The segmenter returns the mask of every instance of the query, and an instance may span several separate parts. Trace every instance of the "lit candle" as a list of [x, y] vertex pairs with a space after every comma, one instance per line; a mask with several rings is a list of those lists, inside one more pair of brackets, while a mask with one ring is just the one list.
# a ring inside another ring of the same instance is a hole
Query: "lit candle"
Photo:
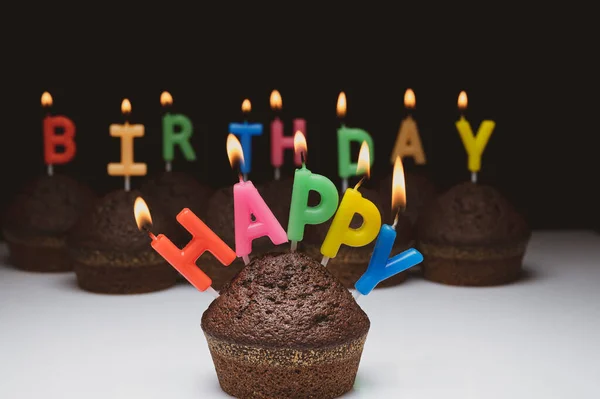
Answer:
[[[364, 173], [365, 175], [354, 188], [350, 188], [346, 190], [323, 243], [321, 247], [321, 254], [323, 255], [322, 264], [326, 266], [330, 258], [334, 258], [337, 254], [340, 247], [343, 244], [354, 247], [361, 247], [369, 244], [375, 239], [381, 226], [381, 215], [376, 205], [368, 199], [362, 197], [358, 189], [364, 179], [370, 176], [369, 147], [364, 141], [361, 146], [357, 167], [357, 174]], [[362, 217], [363, 221], [362, 225], [358, 228], [354, 229], [350, 228], [350, 224], [353, 218], [354, 214], [358, 214]]]
[[355, 300], [361, 295], [368, 295], [375, 287], [380, 282], [406, 270], [422, 262], [423, 258], [422, 254], [413, 247], [389, 259], [396, 237], [396, 232], [395, 228], [398, 221], [398, 213], [405, 208], [406, 202], [406, 193], [404, 175], [401, 158], [397, 157], [395, 161], [392, 180], [392, 214], [396, 214], [393, 225], [383, 224], [380, 230], [367, 270], [355, 284], [356, 291]]
[[[330, 219], [334, 214], [337, 208], [339, 201], [339, 197], [337, 189], [333, 182], [324, 176], [312, 173], [306, 166], [306, 159], [307, 147], [305, 138], [301, 131], [296, 131], [294, 138], [294, 147], [295, 153], [300, 155], [303, 160], [302, 167], [295, 170], [288, 224], [287, 236], [291, 243], [291, 251], [294, 252], [297, 247], [297, 243], [303, 239], [304, 232], [306, 224], [318, 224], [323, 223]], [[320, 203], [312, 207], [308, 206], [309, 191], [316, 191], [320, 197]]]
[[192, 236], [191, 241], [182, 249], [178, 248], [171, 240], [162, 234], [156, 236], [149, 230], [152, 224], [150, 212], [144, 200], [139, 196], [134, 203], [134, 215], [139, 229], [147, 231], [151, 239], [151, 246], [157, 252], [173, 267], [182, 275], [197, 289], [202, 292], [207, 291], [217, 298], [219, 294], [211, 287], [212, 279], [196, 266], [197, 259], [206, 251], [211, 253], [225, 266], [229, 266], [236, 257], [234, 251], [225, 243], [191, 211], [185, 207], [175, 218]]
[[[268, 236], [271, 241], [274, 245], [279, 245], [288, 241], [286, 233], [251, 181], [244, 181], [241, 177], [239, 182], [233, 186], [234, 208], [235, 238], [236, 252], [237, 256], [242, 258], [247, 265], [249, 262], [249, 255], [252, 251], [252, 241], [263, 236]], [[233, 134], [229, 134], [227, 140], [227, 151], [231, 166], [235, 168], [244, 164], [244, 155], [241, 144]]]
[[416, 104], [416, 98], [413, 90], [409, 88], [406, 91], [404, 97], [404, 105], [409, 110], [409, 114], [402, 122], [400, 126], [395, 144], [391, 156], [391, 164], [394, 164], [396, 158], [413, 157], [415, 164], [426, 164], [426, 159], [416, 122], [415, 121], [410, 113], [410, 110], [415, 108]]
[[461, 117], [456, 123], [456, 127], [459, 133], [468, 156], [468, 168], [471, 172], [471, 179], [473, 183], [477, 183], [477, 173], [481, 167], [481, 158], [486, 146], [495, 127], [495, 122], [490, 120], [484, 120], [479, 127], [476, 135], [474, 135], [471, 126], [462, 113], [466, 109], [468, 102], [466, 91], [461, 91], [458, 98], [458, 106], [461, 111]]
[[[71, 161], [76, 153], [76, 147], [74, 139], [76, 130], [75, 125], [72, 120], [63, 115], [51, 115], [49, 110], [53, 103], [52, 97], [49, 92], [44, 92], [41, 97], [41, 104], [43, 108], [47, 109], [46, 115], [43, 120], [44, 154], [44, 159], [47, 166], [47, 172], [49, 176], [53, 176], [53, 166], [56, 164], [65, 164]], [[56, 133], [60, 128], [63, 133]], [[58, 151], [62, 148], [62, 151]]]
[[[294, 150], [294, 136], [284, 136], [284, 125], [280, 118], [277, 115], [271, 123], [271, 162], [274, 169], [274, 180], [280, 180], [280, 169], [284, 162], [284, 150], [289, 149]], [[270, 97], [270, 105], [273, 111], [276, 112], [280, 111], [282, 107], [282, 99], [279, 91], [273, 90]], [[306, 136], [306, 121], [301, 118], [295, 118], [293, 121], [293, 132], [301, 131]], [[295, 152], [294, 162], [296, 166], [300, 166], [302, 163], [299, 153]]]
[[352, 128], [346, 127], [343, 121], [346, 114], [346, 96], [344, 92], [341, 92], [338, 97], [336, 112], [341, 121], [341, 127], [337, 130], [338, 148], [338, 171], [339, 175], [342, 180], [341, 192], [345, 192], [348, 186], [348, 178], [357, 175], [358, 166], [356, 162], [352, 162], [351, 153], [351, 142], [361, 143], [366, 142], [368, 146], [371, 155], [369, 168], [374, 162], [373, 153], [374, 155], [374, 146], [372, 138], [365, 130], [358, 128]]
[[[229, 123], [229, 132], [239, 136], [243, 151], [244, 161], [240, 166], [245, 180], [247, 179], [247, 175], [251, 172], [252, 154], [252, 136], [262, 135], [263, 129], [263, 124], [255, 123], [250, 124], [246, 119], [243, 123]], [[251, 109], [251, 105], [250, 100], [245, 99], [242, 104], [242, 112], [246, 115], [250, 113]]]
[[123, 99], [121, 106], [121, 111], [126, 119], [125, 124], [110, 124], [110, 135], [113, 137], [120, 137], [121, 141], [121, 159], [120, 163], [109, 163], [107, 169], [109, 176], [124, 176], [124, 187], [125, 191], [130, 191], [130, 176], [144, 176], [147, 172], [147, 165], [144, 163], [138, 163], [134, 162], [133, 138], [144, 137], [144, 125], [140, 124], [129, 124], [127, 117], [131, 112], [132, 108], [129, 99]]
[[165, 163], [165, 168], [167, 172], [171, 171], [176, 146], [178, 145], [184, 157], [187, 161], [196, 161], [196, 156], [195, 152], [189, 141], [193, 133], [193, 126], [191, 120], [186, 116], [180, 113], [174, 114], [170, 112], [173, 102], [173, 98], [169, 92], [165, 91], [161, 93], [160, 102], [166, 112], [164, 113], [162, 121], [163, 137], [163, 156]]

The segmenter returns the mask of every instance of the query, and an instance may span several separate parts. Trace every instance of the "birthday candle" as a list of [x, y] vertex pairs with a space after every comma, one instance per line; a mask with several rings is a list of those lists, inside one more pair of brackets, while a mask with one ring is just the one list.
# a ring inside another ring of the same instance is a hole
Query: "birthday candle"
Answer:
[[165, 162], [166, 171], [171, 171], [171, 164], [174, 159], [175, 147], [179, 147], [184, 158], [188, 161], [196, 161], [196, 156], [195, 152], [189, 141], [193, 133], [193, 126], [191, 120], [186, 116], [180, 113], [171, 113], [170, 109], [173, 103], [173, 98], [169, 92], [165, 91], [160, 96], [161, 104], [166, 111], [163, 116], [162, 122], [163, 136], [163, 158]]
[[[241, 171], [245, 176], [251, 172], [252, 156], [252, 137], [255, 136], [262, 135], [263, 129], [263, 124], [255, 123], [250, 124], [246, 119], [243, 123], [229, 123], [229, 132], [238, 136], [243, 150], [244, 162], [240, 165]], [[249, 114], [251, 110], [251, 104], [249, 100], [245, 99], [242, 104], [242, 110], [245, 115]]]
[[[48, 175], [53, 175], [53, 165], [60, 164], [65, 164], [71, 161], [74, 157], [76, 153], [76, 145], [74, 139], [76, 130], [73, 121], [64, 115], [51, 115], [49, 109], [53, 104], [52, 96], [48, 92], [44, 92], [41, 97], [41, 101], [42, 107], [48, 109], [47, 113], [43, 120], [44, 154], [44, 159], [47, 166]], [[62, 129], [62, 134], [57, 134], [58, 129]], [[62, 152], [58, 151], [59, 147], [62, 147]]]
[[[412, 157], [416, 164], [426, 164], [426, 159], [416, 122], [410, 113], [402, 122], [399, 129], [397, 137], [391, 156], [391, 163], [394, 164], [396, 158]], [[416, 104], [416, 100], [414, 92], [412, 89], [407, 89], [404, 96], [404, 104], [406, 108], [410, 110], [415, 108]]]

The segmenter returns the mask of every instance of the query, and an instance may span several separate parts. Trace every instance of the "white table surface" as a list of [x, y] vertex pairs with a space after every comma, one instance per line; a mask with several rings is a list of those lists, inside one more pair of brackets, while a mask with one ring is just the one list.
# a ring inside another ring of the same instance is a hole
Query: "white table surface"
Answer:
[[[376, 291], [358, 300], [371, 319], [371, 328], [363, 354], [354, 390], [347, 398], [424, 398], [465, 399], [600, 398], [600, 235], [590, 232], [539, 232], [533, 235], [525, 260], [527, 276], [519, 282], [506, 286], [490, 288], [466, 288], [445, 286], [414, 278], [400, 286]], [[220, 389], [206, 342], [199, 325], [201, 315], [212, 298], [184, 284], [162, 292], [133, 296], [110, 296], [87, 293], [78, 289], [73, 273], [47, 275], [23, 272], [11, 268], [0, 262], [0, 398], [88, 399], [127, 398], [228, 398]], [[4, 258], [7, 249], [0, 245], [0, 254]]]

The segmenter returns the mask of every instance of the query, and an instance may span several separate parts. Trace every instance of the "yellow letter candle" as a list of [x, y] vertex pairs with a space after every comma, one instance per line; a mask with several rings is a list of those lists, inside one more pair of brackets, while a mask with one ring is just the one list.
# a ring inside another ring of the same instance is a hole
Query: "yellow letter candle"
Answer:
[[[410, 114], [401, 123], [395, 144], [391, 156], [390, 161], [393, 165], [397, 157], [403, 158], [408, 157], [413, 157], [415, 164], [426, 164], [426, 159], [418, 129], [415, 121]], [[407, 109], [414, 109], [416, 105], [416, 98], [413, 90], [409, 88], [406, 91], [404, 97], [404, 104]]]
[[[321, 247], [321, 252], [323, 259], [321, 263], [325, 266], [330, 258], [334, 258], [337, 254], [341, 245], [344, 244], [354, 247], [361, 247], [367, 245], [373, 241], [377, 236], [381, 226], [381, 215], [375, 204], [362, 196], [358, 189], [364, 178], [355, 187], [346, 189], [338, 209], [335, 215], [329, 230]], [[363, 141], [360, 152], [358, 163], [358, 173], [364, 173], [368, 178], [370, 166], [368, 145]], [[354, 214], [358, 214], [363, 218], [363, 223], [359, 228], [355, 229], [349, 228]]]
[[[468, 169], [472, 172], [471, 177], [472, 182], [477, 183], [477, 173], [481, 167], [481, 157], [490, 138], [495, 127], [495, 122], [490, 120], [484, 120], [479, 127], [476, 135], [474, 135], [470, 124], [464, 117], [462, 114], [461, 117], [456, 123], [456, 127], [459, 133], [468, 156]], [[466, 109], [468, 101], [466, 92], [462, 91], [459, 95], [458, 102], [458, 107], [462, 110]]]
[[[121, 159], [120, 163], [109, 163], [107, 169], [109, 175], [114, 176], [124, 176], [125, 180], [124, 190], [129, 192], [130, 186], [130, 176], [144, 176], [147, 172], [147, 165], [144, 163], [138, 163], [134, 162], [134, 158], [133, 139], [137, 137], [144, 137], [144, 125], [140, 124], [129, 124], [127, 120], [124, 124], [110, 124], [110, 133], [111, 137], [120, 137], [121, 141]], [[126, 117], [131, 111], [131, 104], [128, 99], [123, 99], [121, 106], [121, 111]]]

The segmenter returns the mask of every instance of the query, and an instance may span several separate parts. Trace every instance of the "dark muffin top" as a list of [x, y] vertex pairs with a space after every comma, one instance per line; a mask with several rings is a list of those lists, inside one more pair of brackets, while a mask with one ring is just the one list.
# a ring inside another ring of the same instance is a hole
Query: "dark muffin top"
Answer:
[[418, 238], [426, 242], [441, 244], [481, 245], [496, 244], [519, 241], [529, 237], [530, 231], [524, 219], [519, 215], [508, 201], [495, 189], [489, 186], [467, 182], [455, 186], [435, 200], [429, 205], [418, 223]]
[[213, 190], [206, 186], [201, 184], [189, 174], [181, 172], [163, 172], [145, 180], [141, 187], [141, 191], [161, 205], [169, 217], [175, 218], [180, 211], [185, 208], [190, 208], [199, 218], [204, 218], [207, 213], [207, 205]]
[[153, 224], [151, 229], [155, 235], [162, 233], [172, 239], [176, 219], [167, 217], [160, 206], [153, 206], [153, 202], [136, 190], [128, 191], [118, 190], [110, 193], [98, 201], [90, 212], [82, 217], [69, 236], [68, 243], [70, 247], [96, 250], [135, 253], [145, 251], [152, 251], [150, 238], [147, 233], [138, 230], [134, 215], [134, 202], [139, 195], [146, 201], [151, 213]]
[[293, 178], [284, 178], [280, 180], [274, 180], [258, 187], [259, 192], [283, 228], [287, 230], [291, 202], [291, 198], [293, 187]]
[[[437, 195], [437, 189], [430, 179], [421, 174], [405, 172], [406, 197], [407, 201], [404, 214], [408, 217], [413, 224], [415, 224], [420, 213]], [[392, 181], [392, 175], [390, 174], [380, 182], [380, 192], [385, 209], [391, 209]]]
[[223, 287], [219, 297], [212, 302], [202, 316], [202, 328], [207, 334], [233, 343], [254, 345], [274, 348], [319, 348], [337, 345], [359, 338], [368, 332], [370, 325], [369, 319], [350, 294], [318, 261], [300, 253], [286, 253], [284, 254], [268, 254], [254, 260], [247, 266], [230, 282]]
[[46, 176], [45, 175], [30, 182], [21, 188], [8, 208], [5, 217], [5, 227], [13, 231], [28, 234], [65, 234], [74, 226], [81, 215], [86, 212], [93, 203], [94, 195], [90, 189], [71, 178], [63, 175]]
[[[335, 215], [325, 223], [314, 225], [305, 225], [305, 231], [304, 242], [308, 244], [317, 245], [322, 244], [328, 232]], [[388, 210], [383, 206], [384, 202], [379, 192], [375, 190], [362, 187], [359, 190], [363, 197], [368, 199], [374, 203], [380, 211], [382, 224], [393, 224], [393, 217], [390, 210]], [[396, 228], [397, 233], [396, 242], [401, 243], [407, 242], [413, 239], [412, 227], [409, 219], [401, 213]], [[355, 214], [349, 227], [356, 229], [362, 225], [362, 217]], [[354, 248], [342, 245], [340, 251], [356, 250], [358, 248]], [[311, 196], [308, 203], [312, 206], [318, 203], [318, 199], [314, 200]], [[369, 249], [373, 247], [376, 239], [372, 243], [362, 248]]]

